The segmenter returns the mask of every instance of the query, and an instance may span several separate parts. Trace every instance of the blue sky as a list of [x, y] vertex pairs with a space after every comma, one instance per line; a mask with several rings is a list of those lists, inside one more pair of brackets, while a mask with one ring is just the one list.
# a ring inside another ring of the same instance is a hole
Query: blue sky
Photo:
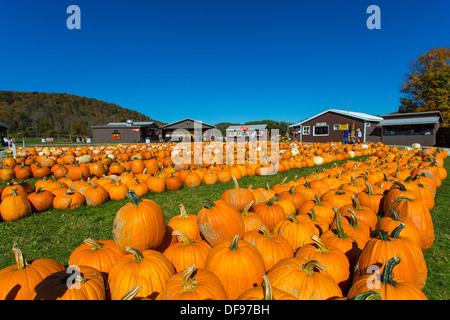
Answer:
[[[398, 110], [400, 94], [399, 89], [410, 61], [434, 47], [450, 47], [450, 0], [409, 1], [403, 0], [318, 0], [314, 1], [286, 0], [145, 0], [75, 0], [41, 1], [1, 0], [0, 5], [0, 90], [70, 93], [110, 102], [141, 112], [156, 120], [171, 122], [188, 117], [212, 124], [223, 122], [242, 122], [267, 119], [296, 122], [330, 108], [344, 109], [381, 115]], [[81, 30], [69, 30], [66, 26], [68, 5], [78, 5], [81, 10]], [[366, 25], [368, 5], [378, 5], [381, 10], [381, 30], [369, 30]]]

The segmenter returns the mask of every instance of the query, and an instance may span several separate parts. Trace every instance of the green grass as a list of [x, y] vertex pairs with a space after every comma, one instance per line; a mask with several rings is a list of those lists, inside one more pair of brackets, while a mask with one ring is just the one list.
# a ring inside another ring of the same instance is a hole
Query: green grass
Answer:
[[[10, 222], [0, 222], [0, 270], [15, 263], [14, 256], [11, 250], [13, 242], [16, 241], [28, 259], [49, 258], [55, 259], [66, 265], [71, 252], [88, 237], [96, 239], [112, 239], [112, 227], [115, 214], [129, 200], [111, 201], [96, 207], [84, 206], [72, 211], [63, 211], [54, 209], [19, 220]], [[450, 206], [450, 176], [438, 190], [436, 198], [436, 205], [432, 212], [436, 237], [434, 244], [425, 254], [428, 270], [428, 277], [424, 292], [430, 300], [446, 300], [450, 298], [449, 289], [449, 276], [450, 272], [448, 263], [449, 251], [449, 218], [448, 213]], [[188, 213], [196, 214], [203, 206], [202, 202], [205, 197], [216, 201], [224, 191], [233, 187], [233, 182], [220, 183], [210, 186], [205, 185], [192, 189], [186, 187], [177, 191], [167, 191], [161, 194], [150, 193], [144, 197], [156, 201], [162, 208], [167, 222], [175, 215], [179, 214], [179, 204], [183, 203]], [[272, 186], [280, 182], [284, 177], [288, 177], [288, 181], [296, 177], [305, 176], [316, 170], [317, 167], [294, 169], [271, 176], [250, 176], [244, 177], [238, 182], [242, 188], [251, 185], [255, 188], [264, 187], [268, 183]], [[450, 174], [450, 161], [446, 161], [445, 167]], [[333, 164], [324, 164], [320, 169], [329, 167]], [[33, 184], [37, 179], [31, 179], [27, 181]], [[340, 165], [344, 162], [336, 162]]]

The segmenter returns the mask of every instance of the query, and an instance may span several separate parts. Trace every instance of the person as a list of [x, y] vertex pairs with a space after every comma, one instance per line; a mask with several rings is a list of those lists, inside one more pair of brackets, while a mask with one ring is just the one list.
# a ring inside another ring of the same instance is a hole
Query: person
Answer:
[[349, 143], [348, 139], [349, 141], [349, 136], [350, 132], [347, 126], [347, 129], [344, 130], [344, 133], [343, 144], [347, 144]]
[[362, 133], [360, 129], [361, 128], [357, 128], [357, 142], [360, 143], [362, 139]]

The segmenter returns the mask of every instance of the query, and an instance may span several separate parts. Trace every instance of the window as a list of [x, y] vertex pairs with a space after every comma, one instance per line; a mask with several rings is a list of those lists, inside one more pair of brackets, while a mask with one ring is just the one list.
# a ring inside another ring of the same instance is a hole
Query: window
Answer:
[[340, 124], [334, 124], [333, 126], [333, 130], [335, 130], [335, 131], [340, 129]]
[[328, 125], [324, 125], [322, 126], [314, 126], [313, 129], [313, 135], [316, 136], [328, 136], [329, 134], [329, 127]]
[[304, 135], [310, 135], [310, 126], [303, 126], [302, 129], [303, 130], [302, 133]]

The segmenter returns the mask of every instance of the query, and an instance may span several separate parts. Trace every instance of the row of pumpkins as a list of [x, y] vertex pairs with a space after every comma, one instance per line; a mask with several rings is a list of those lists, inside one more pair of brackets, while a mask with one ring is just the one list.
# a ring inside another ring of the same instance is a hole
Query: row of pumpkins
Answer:
[[15, 242], [13, 249], [17, 263], [0, 271], [0, 299], [34, 299], [43, 300], [66, 299], [134, 299], [181, 300], [212, 299], [216, 300], [361, 299], [407, 300], [427, 299], [422, 290], [427, 280], [427, 267], [422, 253], [434, 243], [434, 230], [430, 211], [433, 207], [435, 193], [448, 174], [443, 166], [447, 153], [440, 150], [405, 151], [387, 152], [383, 157], [371, 156], [363, 162], [351, 161], [288, 182], [284, 180], [270, 188], [246, 188], [237, 186], [227, 190], [216, 200], [205, 199], [203, 208], [196, 214], [188, 213], [181, 204], [179, 213], [166, 224], [160, 205], [149, 199], [142, 199], [133, 191], [126, 192], [129, 202], [117, 211], [112, 228], [112, 240], [87, 239], [70, 254], [67, 269], [58, 261], [51, 259], [27, 260]]
[[[282, 146], [279, 165], [275, 166], [270, 162], [264, 164], [260, 161], [256, 163], [249, 163], [247, 154], [247, 161], [241, 164], [212, 164], [175, 166], [172, 162], [170, 154], [172, 148], [170, 143], [160, 150], [152, 152], [153, 147], [141, 146], [151, 151], [128, 147], [114, 150], [116, 153], [106, 153], [109, 149], [105, 148], [104, 154], [95, 152], [88, 147], [77, 150], [66, 148], [54, 148], [46, 152], [33, 149], [18, 152], [18, 158], [8, 157], [2, 160], [3, 168], [0, 169], [0, 180], [9, 181], [6, 187], [0, 186], [1, 201], [0, 214], [3, 221], [17, 220], [37, 212], [42, 212], [54, 208], [61, 210], [75, 209], [83, 205], [96, 206], [110, 200], [120, 200], [125, 199], [128, 191], [132, 190], [139, 196], [144, 196], [150, 192], [161, 193], [167, 190], [174, 191], [184, 187], [195, 188], [201, 185], [212, 185], [220, 182], [225, 183], [231, 181], [233, 176], [238, 180], [247, 175], [265, 175], [297, 168], [308, 167], [369, 153], [378, 149], [366, 149], [367, 153], [353, 151], [337, 154], [328, 146], [300, 146], [289, 144]], [[32, 177], [40, 179], [33, 186], [25, 180]], [[377, 145], [379, 152], [382, 146]], [[14, 198], [7, 199], [10, 195]]]

